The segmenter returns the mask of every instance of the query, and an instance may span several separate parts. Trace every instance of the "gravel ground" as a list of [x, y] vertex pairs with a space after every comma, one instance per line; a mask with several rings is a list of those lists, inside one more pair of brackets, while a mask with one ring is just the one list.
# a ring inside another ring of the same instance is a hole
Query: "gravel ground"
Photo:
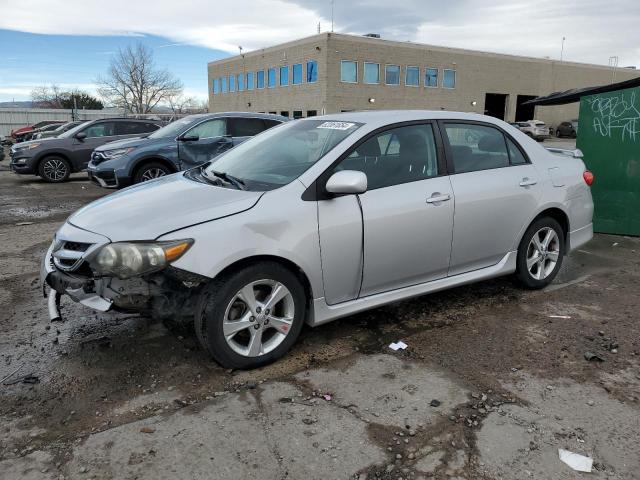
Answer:
[[[7, 172], [7, 160], [0, 164], [0, 309], [0, 379], [7, 377], [0, 386], [0, 478], [154, 478], [364, 479], [368, 478], [555, 479], [584, 478], [558, 460], [558, 447], [589, 456], [594, 460], [593, 478], [623, 480], [640, 477], [640, 325], [637, 320], [640, 279], [639, 239], [600, 235], [566, 260], [563, 270], [552, 286], [540, 292], [519, 291], [506, 277], [368, 311], [315, 329], [305, 328], [296, 346], [284, 360], [251, 372], [226, 371], [202, 354], [191, 331], [171, 331], [149, 319], [119, 314], [99, 314], [63, 302], [65, 323], [49, 323], [38, 282], [39, 261], [57, 227], [71, 211], [106, 193], [77, 175], [64, 185], [46, 185], [34, 177], [20, 177]], [[401, 339], [410, 347], [394, 353], [387, 344]], [[603, 361], [586, 361], [586, 351], [598, 355]]]

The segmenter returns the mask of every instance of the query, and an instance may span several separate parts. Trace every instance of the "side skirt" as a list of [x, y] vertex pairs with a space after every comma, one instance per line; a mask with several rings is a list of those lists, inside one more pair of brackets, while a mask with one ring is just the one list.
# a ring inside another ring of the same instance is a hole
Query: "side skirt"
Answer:
[[390, 303], [415, 297], [478, 281], [510, 274], [516, 270], [517, 251], [508, 252], [496, 265], [465, 273], [399, 289], [381, 293], [331, 306], [326, 303], [324, 297], [313, 299], [313, 311], [307, 322], [310, 326], [317, 326], [350, 315]]

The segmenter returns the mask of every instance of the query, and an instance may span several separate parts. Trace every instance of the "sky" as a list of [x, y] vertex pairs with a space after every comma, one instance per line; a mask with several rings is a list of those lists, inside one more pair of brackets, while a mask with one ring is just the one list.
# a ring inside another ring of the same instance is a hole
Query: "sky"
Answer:
[[[64, 88], [78, 87], [95, 94], [95, 82], [98, 76], [105, 73], [114, 51], [139, 41], [153, 49], [157, 66], [168, 69], [184, 83], [186, 95], [205, 101], [208, 90], [206, 64], [210, 61], [236, 54], [239, 46], [248, 51], [315, 34], [319, 24], [323, 32], [331, 29], [331, 0], [235, 0], [231, 1], [189, 0], [180, 2], [163, 0], [0, 0], [0, 101], [28, 100], [34, 87], [54, 83]], [[353, 34], [380, 33], [382, 38], [529, 56], [559, 58], [564, 36], [564, 60], [607, 65], [610, 56], [617, 56], [619, 66], [636, 65], [640, 68], [640, 0], [428, 0], [333, 0], [334, 31]]]

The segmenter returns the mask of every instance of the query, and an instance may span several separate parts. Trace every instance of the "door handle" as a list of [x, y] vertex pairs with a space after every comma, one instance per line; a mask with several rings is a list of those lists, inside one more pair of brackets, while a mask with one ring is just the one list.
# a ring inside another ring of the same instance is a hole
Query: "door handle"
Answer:
[[435, 194], [430, 197], [426, 199], [426, 203], [437, 203], [450, 200], [450, 198], [451, 198], [449, 194]]
[[526, 177], [522, 179], [522, 180], [519, 184], [519, 186], [523, 187], [532, 186], [537, 184], [537, 181], [533, 179], [530, 179]]

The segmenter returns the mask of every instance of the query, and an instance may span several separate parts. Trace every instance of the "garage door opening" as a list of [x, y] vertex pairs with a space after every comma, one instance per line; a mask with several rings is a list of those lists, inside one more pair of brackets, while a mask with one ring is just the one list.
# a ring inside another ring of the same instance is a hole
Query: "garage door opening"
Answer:
[[515, 121], [526, 121], [534, 119], [535, 107], [534, 105], [521, 105], [525, 102], [537, 98], [536, 96], [524, 95], [518, 95], [516, 102], [516, 108]]
[[485, 114], [499, 119], [504, 120], [506, 112], [506, 105], [508, 94], [488, 93], [485, 96]]

